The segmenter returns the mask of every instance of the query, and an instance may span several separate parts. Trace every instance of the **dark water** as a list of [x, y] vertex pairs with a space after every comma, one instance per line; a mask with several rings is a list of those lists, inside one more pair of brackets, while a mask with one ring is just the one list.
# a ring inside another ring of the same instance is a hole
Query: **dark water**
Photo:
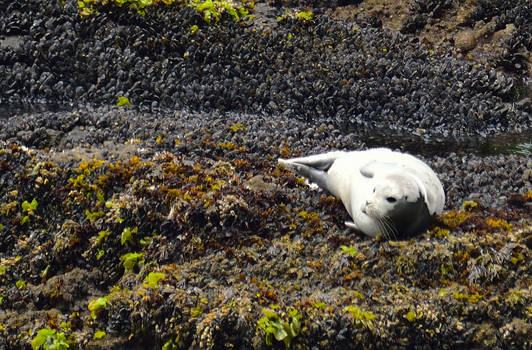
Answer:
[[383, 132], [376, 134], [366, 135], [365, 139], [367, 147], [381, 147], [383, 144], [391, 148], [397, 148], [413, 154], [419, 154], [428, 156], [433, 155], [443, 155], [451, 153], [464, 154], [475, 154], [480, 156], [484, 156], [502, 154], [516, 154], [526, 156], [532, 156], [532, 130], [528, 130], [520, 133], [506, 133], [482, 137], [480, 136], [470, 136], [457, 138], [453, 137], [428, 137], [416, 135], [394, 134], [387, 132]]
[[[418, 154], [427, 156], [436, 155], [443, 155], [451, 153], [464, 154], [475, 154], [480, 156], [484, 156], [502, 154], [516, 154], [524, 156], [532, 157], [532, 129], [519, 133], [507, 133], [494, 135], [483, 137], [479, 136], [455, 137], [437, 137], [418, 134], [401, 134], [387, 130], [375, 130], [371, 133], [359, 135], [364, 141], [367, 147], [380, 147], [384, 146], [399, 149], [414, 154]], [[74, 107], [58, 104], [42, 103], [44, 104], [10, 105], [4, 105], [0, 104], [0, 119], [7, 119], [13, 116], [28, 113], [37, 113], [67, 111]]]

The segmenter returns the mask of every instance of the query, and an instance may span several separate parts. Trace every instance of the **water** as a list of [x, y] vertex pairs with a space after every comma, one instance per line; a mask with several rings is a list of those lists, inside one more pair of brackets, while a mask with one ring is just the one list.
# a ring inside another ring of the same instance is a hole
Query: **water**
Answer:
[[503, 154], [516, 154], [524, 156], [532, 156], [532, 130], [528, 130], [520, 133], [505, 133], [483, 137], [477, 136], [457, 137], [437, 137], [431, 138], [419, 135], [405, 134], [395, 134], [388, 132], [373, 133], [364, 137], [365, 142], [368, 147], [380, 147], [385, 146], [391, 148], [397, 148], [410, 153], [428, 156], [436, 154], [443, 155], [451, 153], [462, 154], [474, 154], [480, 156], [485, 156]]

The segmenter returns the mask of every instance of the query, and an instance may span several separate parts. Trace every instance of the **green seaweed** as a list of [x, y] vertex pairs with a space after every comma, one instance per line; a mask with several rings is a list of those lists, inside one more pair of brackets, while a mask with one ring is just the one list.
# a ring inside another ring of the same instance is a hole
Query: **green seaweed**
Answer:
[[102, 211], [100, 211], [90, 212], [87, 208], [85, 211], [85, 214], [87, 218], [90, 222], [93, 222], [104, 216], [106, 214]]
[[106, 333], [105, 331], [99, 330], [94, 333], [94, 339], [101, 339], [105, 338], [107, 334]]
[[143, 286], [152, 288], [156, 288], [158, 285], [158, 283], [166, 277], [166, 273], [154, 272], [150, 272], [143, 282]]
[[32, 341], [31, 344], [33, 350], [37, 350], [41, 349], [46, 350], [61, 350], [68, 349], [70, 346], [63, 332], [58, 332], [49, 328], [44, 328], [39, 330], [37, 334]]
[[126, 274], [127, 272], [131, 272], [136, 268], [134, 267], [139, 267], [139, 268], [144, 265], [144, 253], [138, 253], [132, 252], [134, 253], [127, 253], [121, 256], [119, 260], [123, 262], [123, 264]]
[[343, 253], [353, 256], [357, 255], [357, 251], [356, 250], [352, 245], [348, 247], [344, 245], [341, 245], [340, 247]]
[[138, 232], [138, 228], [136, 227], [132, 229], [129, 227], [125, 227], [121, 235], [121, 243], [122, 245], [129, 244], [133, 245], [135, 243], [132, 236]]
[[25, 212], [29, 213], [33, 212], [37, 209], [38, 203], [36, 199], [34, 198], [31, 202], [25, 201], [27, 200], [23, 201], [22, 205], [22, 211]]
[[238, 7], [236, 5], [232, 0], [189, 0], [187, 6], [191, 7], [203, 15], [203, 19], [208, 23], [214, 22], [215, 23], [219, 22], [221, 16], [225, 13], [229, 14], [235, 21], [239, 21], [240, 19], [248, 16], [249, 12], [247, 9], [242, 6]]
[[422, 318], [423, 316], [423, 312], [421, 312], [417, 313], [413, 311], [410, 311], [403, 316], [403, 317], [409, 321], [409, 322], [413, 322]]
[[92, 318], [95, 319], [99, 316], [104, 309], [108, 306], [109, 302], [108, 298], [109, 297], [105, 296], [93, 300], [88, 304], [88, 308], [91, 313]]
[[355, 326], [365, 328], [369, 330], [374, 330], [373, 320], [377, 317], [370, 311], [363, 311], [357, 306], [351, 305], [344, 308], [344, 311], [352, 316], [352, 320]]
[[120, 96], [118, 96], [116, 106], [120, 107], [123, 106], [130, 106], [131, 104], [128, 97]]
[[96, 245], [99, 246], [104, 242], [107, 241], [108, 237], [110, 236], [111, 232], [107, 230], [103, 230], [99, 232], [97, 239]]
[[283, 15], [277, 17], [278, 22], [279, 21], [283, 21], [289, 19], [297, 19], [302, 21], [305, 23], [311, 22], [314, 16], [313, 12], [307, 11], [292, 11], [288, 9], [286, 9]]
[[267, 345], [272, 346], [274, 337], [278, 341], [282, 341], [287, 349], [290, 347], [291, 341], [301, 332], [301, 324], [300, 320], [302, 316], [296, 309], [292, 308], [288, 309], [289, 320], [290, 322], [283, 320], [274, 310], [267, 308], [263, 308], [264, 317], [258, 320], [257, 327], [265, 332], [265, 341]]
[[135, 8], [140, 15], [144, 15], [145, 13], [144, 9], [149, 6], [155, 5], [161, 2], [166, 5], [170, 5], [177, 0], [114, 0], [110, 1], [102, 0], [80, 0], [77, 2], [78, 6], [78, 12], [81, 17], [87, 17], [93, 14], [96, 14], [97, 12], [94, 6], [96, 4], [104, 4], [110, 2], [115, 5], [119, 7], [126, 5]]
[[17, 288], [17, 289], [22, 290], [23, 290], [27, 289], [27, 285], [25, 281], [23, 280], [17, 280], [15, 284]]

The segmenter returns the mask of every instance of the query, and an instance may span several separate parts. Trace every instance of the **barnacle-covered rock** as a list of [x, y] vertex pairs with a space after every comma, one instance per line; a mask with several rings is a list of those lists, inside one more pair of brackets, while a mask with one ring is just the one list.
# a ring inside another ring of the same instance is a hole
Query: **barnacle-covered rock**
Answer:
[[[44, 5], [50, 12], [33, 11], [30, 5], [19, 5], [19, 11], [38, 17], [25, 32], [24, 46], [3, 50], [10, 58], [0, 65], [4, 78], [0, 83], [0, 101], [13, 103], [47, 101], [104, 104], [115, 104], [119, 96], [127, 96], [132, 104], [143, 110], [170, 109], [188, 109], [194, 111], [231, 111], [286, 116], [302, 120], [364, 130], [387, 128], [411, 132], [419, 128], [430, 134], [458, 135], [515, 130], [530, 122], [526, 109], [515, 103], [511, 109], [500, 101], [517, 102], [523, 97], [519, 82], [505, 76], [487, 79], [491, 74], [489, 67], [432, 53], [422, 43], [375, 28], [365, 28], [356, 24], [334, 21], [323, 15], [316, 15], [306, 22], [296, 17], [278, 21], [267, 30], [238, 24], [226, 17], [221, 26], [210, 26], [189, 7], [159, 5], [144, 9], [145, 15], [113, 6], [103, 6], [97, 14], [81, 19], [70, 6], [58, 7]], [[504, 58], [507, 65], [519, 65], [521, 71], [527, 71], [526, 54], [520, 47], [526, 42], [526, 4], [519, 4], [515, 11], [510, 7], [503, 23], [516, 22], [516, 31], [509, 40], [510, 49]], [[54, 146], [61, 138], [66, 145], [77, 142], [70, 123], [60, 130], [47, 127], [45, 122], [17, 135], [26, 143], [41, 147]], [[418, 12], [437, 16], [448, 7], [449, 1], [417, 2]], [[92, 132], [92, 126], [79, 119], [80, 125], [73, 126], [80, 134]], [[63, 138], [65, 128], [70, 132], [70, 138]], [[15, 26], [13, 20], [8, 17], [9, 26]], [[199, 26], [196, 32], [190, 26]]]
[[[261, 4], [257, 22], [234, 22], [231, 16], [222, 16], [217, 26], [207, 25], [197, 11], [177, 1], [168, 7], [160, 1], [140, 13], [132, 6], [96, 5], [97, 13], [80, 18], [77, 2], [14, 1], [0, 4], [0, 35], [0, 66], [0, 339], [0, 348], [28, 348], [40, 330], [68, 342], [71, 349], [148, 348], [284, 348], [286, 343], [295, 348], [445, 348], [451, 343], [474, 348], [526, 348], [530, 331], [531, 202], [530, 115], [526, 82], [492, 66], [433, 47], [431, 43], [385, 30], [387, 6], [375, 8], [373, 25], [332, 20], [316, 11], [310, 20]], [[384, 145], [418, 154], [438, 173], [447, 191], [446, 210], [425, 233], [406, 241], [387, 241], [382, 235], [370, 240], [343, 228], [347, 215], [340, 200], [307, 187], [304, 180], [275, 166], [277, 158], [342, 149], [352, 150]], [[522, 62], [516, 55], [525, 52], [528, 3], [521, 1], [502, 6], [502, 16], [490, 13], [488, 1], [476, 4], [489, 10], [483, 26], [475, 14], [461, 24], [483, 33], [472, 55], [498, 30], [497, 40], [516, 48], [508, 54], [510, 65]], [[448, 1], [415, 1], [424, 18], [415, 33], [424, 33], [455, 14]], [[340, 10], [359, 11], [358, 1]], [[112, 106], [127, 97], [132, 106]], [[336, 6], [342, 3], [315, 2], [313, 6]], [[515, 134], [491, 136], [509, 130]]]

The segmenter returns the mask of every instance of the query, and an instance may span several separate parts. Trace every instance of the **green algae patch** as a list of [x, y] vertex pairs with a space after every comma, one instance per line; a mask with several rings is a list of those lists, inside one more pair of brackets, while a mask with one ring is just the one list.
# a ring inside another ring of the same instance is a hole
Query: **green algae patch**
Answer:
[[188, 0], [187, 6], [194, 8], [198, 12], [203, 15], [203, 19], [208, 23], [218, 23], [223, 14], [226, 13], [236, 21], [238, 21], [242, 18], [246, 18], [249, 14], [249, 10], [242, 5], [238, 6], [234, 1], [230, 0]]
[[98, 211], [92, 212], [87, 209], [85, 210], [85, 214], [88, 220], [91, 222], [95, 221], [103, 217], [106, 214], [102, 211]]
[[118, 96], [116, 106], [120, 107], [123, 106], [131, 106], [131, 103], [128, 97], [120, 96]]
[[144, 264], [145, 260], [144, 259], [144, 253], [132, 252], [134, 253], [127, 253], [123, 255], [120, 258], [120, 262], [121, 260], [126, 273], [131, 272], [132, 272], [137, 268], [141, 268]]
[[230, 126], [229, 128], [233, 133], [242, 132], [246, 130], [246, 126], [240, 123], [236, 123], [236, 124]]
[[103, 243], [108, 240], [108, 239], [111, 234], [112, 233], [108, 230], [104, 230], [100, 231], [97, 238], [96, 243], [97, 246], [101, 245]]
[[47, 328], [43, 328], [38, 331], [36, 336], [31, 342], [32, 350], [65, 350], [69, 348], [70, 344], [68, 343], [64, 333], [54, 330]]
[[166, 277], [166, 273], [156, 272], [150, 272], [146, 277], [143, 283], [143, 286], [151, 288], [156, 288], [161, 280], [162, 280]]
[[464, 293], [457, 291], [456, 291], [454, 296], [457, 300], [472, 303], [477, 303], [482, 297], [481, 295], [476, 292], [473, 294]]
[[497, 230], [507, 231], [511, 231], [513, 227], [512, 228], [512, 224], [508, 223], [506, 220], [502, 219], [487, 218], [486, 223], [490, 228], [493, 228]]
[[109, 304], [109, 300], [108, 297], [101, 297], [91, 301], [88, 305], [88, 309], [90, 312], [93, 319], [95, 319], [106, 309]]
[[34, 198], [31, 202], [25, 201], [23, 201], [21, 206], [22, 208], [22, 212], [25, 213], [32, 213], [37, 210], [38, 204], [37, 200]]
[[264, 315], [257, 323], [257, 328], [261, 330], [265, 333], [265, 341], [267, 345], [272, 346], [273, 344], [273, 339], [284, 343], [286, 348], [288, 349], [293, 339], [298, 336], [301, 330], [301, 319], [302, 317], [297, 310], [292, 308], [288, 310], [288, 320], [286, 321], [281, 318], [274, 310], [265, 307], [262, 311]]
[[17, 289], [22, 290], [23, 290], [27, 289], [27, 285], [25, 281], [23, 280], [18, 280], [18, 282], [17, 280], [15, 284], [17, 288]]
[[408, 320], [410, 322], [414, 322], [417, 320], [421, 319], [423, 316], [423, 312], [421, 312], [417, 313], [413, 311], [410, 311], [404, 315], [404, 318]]
[[300, 20], [305, 23], [307, 23], [311, 22], [314, 16], [313, 12], [307, 11], [294, 11], [287, 9], [285, 9], [283, 15], [279, 16], [277, 16], [277, 20], [280, 21], [284, 21], [290, 19], [296, 19]]
[[341, 245], [340, 247], [343, 253], [348, 255], [355, 256], [357, 255], [357, 251], [356, 250], [352, 245], [348, 247], [349, 246]]
[[94, 339], [98, 339], [97, 340], [105, 338], [107, 334], [105, 331], [103, 331], [99, 330], [101, 331], [96, 331], [94, 334]]
[[[159, 3], [162, 3], [166, 5], [170, 5], [177, 0], [113, 0], [109, 1], [105, 0], [79, 0], [77, 3], [80, 17], [86, 17], [98, 13], [94, 5], [100, 4], [104, 5], [110, 3], [118, 7], [124, 6], [129, 6], [137, 10], [138, 14], [145, 15], [145, 8], [149, 6], [153, 6]], [[129, 104], [127, 97], [119, 96], [118, 99], [118, 104], [125, 99], [128, 102], [119, 105]]]
[[352, 320], [353, 324], [359, 327], [365, 328], [369, 330], [374, 330], [374, 325], [373, 321], [377, 318], [371, 311], [364, 311], [357, 306], [349, 305], [343, 311], [350, 315]]
[[138, 228], [137, 227], [133, 228], [127, 227], [122, 231], [121, 238], [121, 245], [125, 245], [128, 244], [132, 245], [135, 244], [134, 237], [134, 235], [138, 232]]
[[478, 203], [474, 201], [467, 200], [462, 204], [461, 209], [463, 212], [467, 212], [472, 211], [478, 207]]
[[[86, 18], [97, 14], [108, 5], [112, 5], [118, 8], [123, 7], [127, 7], [135, 10], [141, 16], [145, 16], [147, 11], [151, 8], [162, 5], [170, 6], [175, 4], [180, 7], [190, 7], [198, 12], [206, 23], [210, 23], [217, 24], [226, 13], [229, 17], [238, 22], [243, 20], [252, 19], [250, 12], [254, 7], [254, 2], [226, 0], [109, 0], [80, 0], [77, 2], [79, 17]], [[127, 106], [131, 105], [128, 97], [124, 96], [117, 96], [116, 106]], [[298, 18], [305, 18], [312, 17], [312, 13], [300, 12]]]

